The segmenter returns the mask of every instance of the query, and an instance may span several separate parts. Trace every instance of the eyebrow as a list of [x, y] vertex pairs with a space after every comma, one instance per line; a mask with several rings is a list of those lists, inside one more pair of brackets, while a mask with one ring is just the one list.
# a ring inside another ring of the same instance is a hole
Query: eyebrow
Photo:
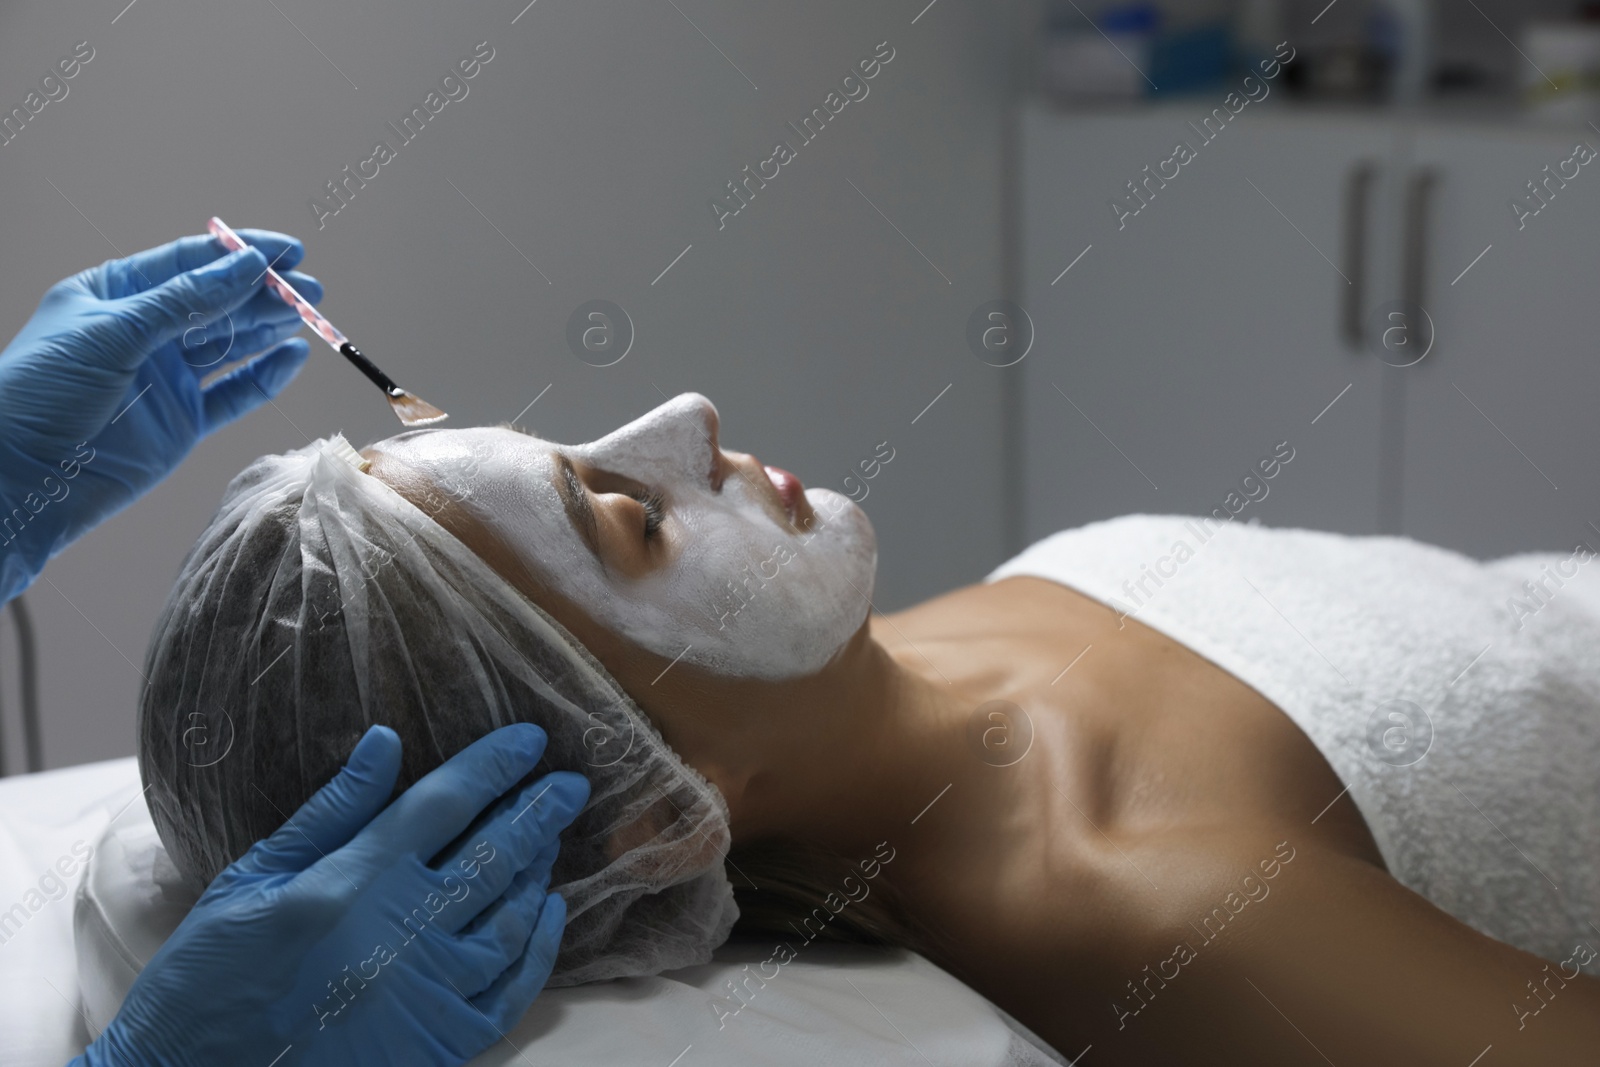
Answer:
[[556, 487], [569, 519], [577, 529], [592, 553], [598, 558], [600, 554], [599, 550], [597, 522], [585, 488], [568, 456], [560, 452], [554, 452], [557, 470]]

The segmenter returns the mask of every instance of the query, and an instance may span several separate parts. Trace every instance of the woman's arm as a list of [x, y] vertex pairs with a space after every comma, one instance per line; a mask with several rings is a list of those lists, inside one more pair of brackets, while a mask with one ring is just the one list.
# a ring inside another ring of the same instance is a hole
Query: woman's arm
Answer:
[[[1590, 1065], [1600, 1062], [1600, 980], [1577, 971], [1600, 954], [1600, 934], [1590, 927], [1568, 931], [1561, 961], [1550, 962], [1476, 932], [1373, 866], [1317, 843], [1300, 844], [1270, 884], [1270, 892], [1207, 926], [1200, 913], [1182, 924], [1197, 953], [1137, 1016], [1126, 1019], [1122, 1032], [1142, 1045], [1149, 1039], [1178, 1061], [1273, 1065], [1302, 1064], [1492, 1067], [1503, 1064]], [[1211, 887], [1219, 903], [1239, 887], [1235, 878]]]

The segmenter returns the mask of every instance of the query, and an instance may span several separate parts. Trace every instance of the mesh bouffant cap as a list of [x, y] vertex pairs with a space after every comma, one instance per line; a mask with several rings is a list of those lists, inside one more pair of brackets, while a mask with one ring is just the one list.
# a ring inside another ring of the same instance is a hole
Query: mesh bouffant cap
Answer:
[[[389, 725], [403, 741], [401, 790], [482, 735], [511, 722], [535, 722], [550, 738], [541, 768], [578, 771], [592, 783], [590, 803], [564, 835], [551, 886], [567, 900], [569, 918], [551, 985], [564, 985], [704, 963], [727, 936], [738, 914], [721, 861], [729, 845], [728, 809], [716, 789], [675, 754], [620, 686], [566, 630], [424, 512], [355, 464], [354, 451], [337, 435], [295, 451], [257, 459], [230, 483], [219, 510], [188, 556], [153, 634], [139, 716], [139, 761], [150, 809], [167, 852], [196, 892], [332, 778], [369, 725]], [[205, 751], [194, 745], [196, 726], [213, 739]]]

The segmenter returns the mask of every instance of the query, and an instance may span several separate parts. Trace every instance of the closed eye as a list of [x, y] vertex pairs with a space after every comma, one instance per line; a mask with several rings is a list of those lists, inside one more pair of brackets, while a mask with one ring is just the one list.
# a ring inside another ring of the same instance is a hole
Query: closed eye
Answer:
[[629, 492], [628, 495], [640, 503], [644, 511], [644, 537], [648, 540], [656, 537], [664, 521], [665, 515], [664, 499], [660, 492], [638, 489]]

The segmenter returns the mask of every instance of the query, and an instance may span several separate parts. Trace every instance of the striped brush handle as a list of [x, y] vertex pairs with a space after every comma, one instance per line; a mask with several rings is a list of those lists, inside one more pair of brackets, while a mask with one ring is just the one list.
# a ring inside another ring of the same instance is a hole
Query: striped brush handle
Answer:
[[[281, 298], [295, 309], [306, 324], [336, 350], [340, 350], [349, 343], [347, 338], [311, 304], [300, 295], [287, 281], [269, 266], [266, 272], [266, 284]], [[208, 229], [228, 250], [237, 251], [250, 246], [218, 217], [212, 217], [208, 223]]]

